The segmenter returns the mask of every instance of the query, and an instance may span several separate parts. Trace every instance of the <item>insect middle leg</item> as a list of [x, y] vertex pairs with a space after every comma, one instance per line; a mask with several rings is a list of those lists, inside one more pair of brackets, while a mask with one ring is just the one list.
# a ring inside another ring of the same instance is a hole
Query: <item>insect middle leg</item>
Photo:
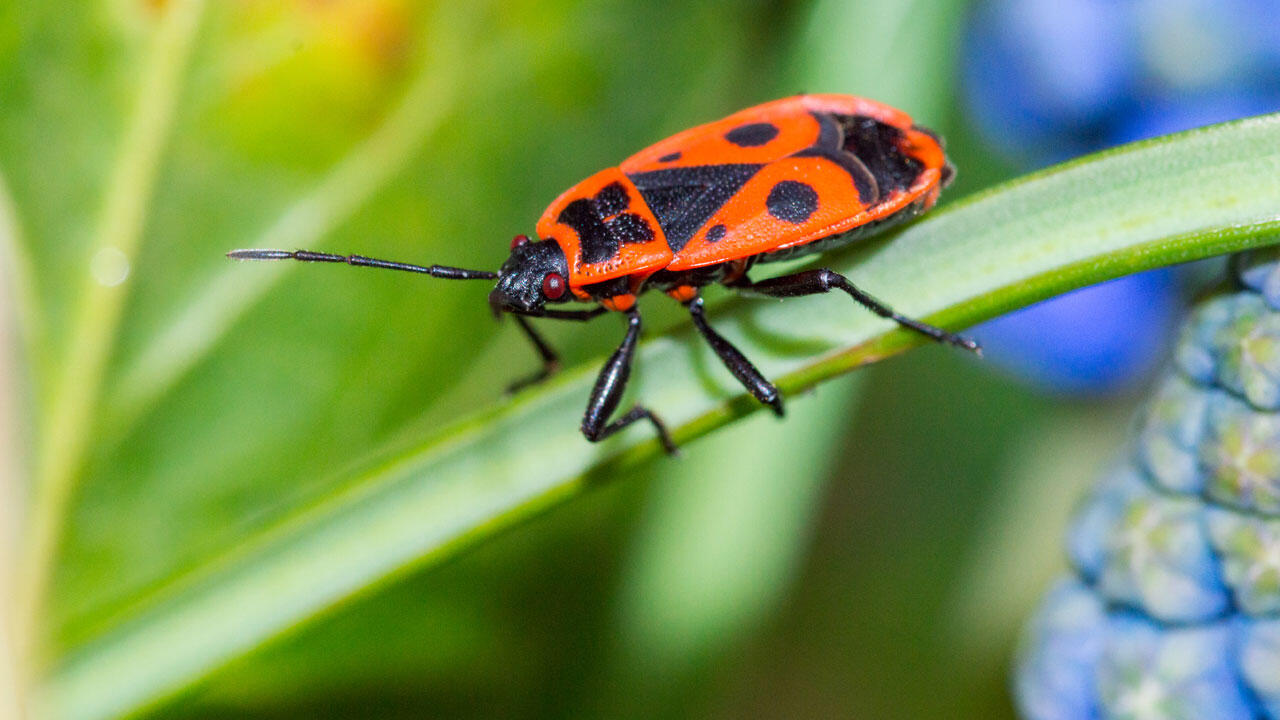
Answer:
[[980, 355], [982, 350], [976, 341], [947, 331], [901, 314], [854, 285], [844, 276], [830, 269], [824, 268], [804, 271], [756, 282], [743, 277], [727, 286], [746, 295], [781, 298], [825, 293], [837, 288], [846, 293], [859, 303], [879, 316], [892, 320], [901, 326], [935, 340], [968, 350]]
[[[516, 322], [533, 345], [543, 364], [541, 369], [529, 376], [516, 381], [507, 386], [506, 393], [513, 394], [525, 388], [542, 382], [559, 370], [560, 360], [558, 353], [536, 330], [525, 316], [514, 315]], [[544, 317], [552, 319], [571, 320], [584, 322], [605, 313], [605, 308], [578, 311], [568, 310], [545, 310], [532, 317]]]
[[662, 421], [648, 409], [638, 404], [611, 423], [608, 419], [618, 407], [623, 396], [640, 335], [641, 323], [639, 313], [633, 308], [627, 312], [628, 328], [622, 343], [605, 364], [597, 378], [582, 421], [581, 430], [588, 440], [597, 442], [642, 419], [647, 419], [652, 423], [666, 452], [670, 454], [676, 453], [676, 447]]
[[749, 360], [730, 342], [710, 327], [705, 316], [703, 298], [696, 296], [686, 304], [696, 328], [730, 371], [749, 392], [762, 403], [771, 407], [778, 416], [782, 416], [784, 412], [781, 395], [776, 386], [769, 382]]

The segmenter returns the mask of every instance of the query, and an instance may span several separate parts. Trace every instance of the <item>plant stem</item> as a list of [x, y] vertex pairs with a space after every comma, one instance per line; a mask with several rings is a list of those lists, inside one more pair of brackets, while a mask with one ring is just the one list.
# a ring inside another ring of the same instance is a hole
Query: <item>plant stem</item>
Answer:
[[18, 418], [22, 416], [24, 392], [19, 383], [21, 360], [11, 340], [21, 337], [22, 357], [30, 364], [34, 365], [35, 298], [32, 286], [31, 264], [22, 244], [15, 212], [4, 181], [0, 176], [0, 254], [5, 260], [0, 268], [10, 268], [8, 273], [0, 271], [0, 299], [12, 298], [12, 312], [0, 310], [0, 719], [17, 720], [22, 717], [23, 691], [27, 683], [19, 663], [15, 633], [18, 623], [14, 602], [16, 582], [15, 572], [25, 459]]
[[35, 281], [34, 265], [26, 246], [17, 210], [4, 175], [0, 171], [0, 259], [9, 270], [0, 280], [9, 282], [9, 293], [0, 292], [0, 297], [9, 297], [13, 306], [12, 317], [6, 318], [13, 323], [13, 334], [19, 342], [25, 366], [20, 369], [27, 376], [32, 387], [31, 396], [38, 396], [42, 385], [38, 374], [43, 367], [47, 348], [47, 334]]
[[82, 285], [71, 323], [65, 355], [49, 389], [49, 410], [39, 429], [35, 459], [35, 483], [31, 492], [29, 520], [24, 532], [25, 545], [19, 568], [18, 630], [20, 651], [38, 667], [39, 621], [68, 505], [88, 448], [88, 438], [127, 292], [128, 282], [96, 279], [90, 265], [103, 259], [115, 260], [125, 276], [137, 253], [162, 153], [170, 133], [172, 117], [181, 92], [182, 79], [204, 10], [204, 0], [179, 0], [166, 8], [153, 34], [138, 88], [138, 98], [116, 161], [106, 180], [106, 191], [92, 246], [80, 269]]

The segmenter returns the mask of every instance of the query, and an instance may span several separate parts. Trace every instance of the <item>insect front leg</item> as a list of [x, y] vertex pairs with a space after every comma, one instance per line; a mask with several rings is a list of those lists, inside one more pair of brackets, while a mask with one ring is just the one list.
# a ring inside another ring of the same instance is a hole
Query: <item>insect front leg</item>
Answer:
[[977, 342], [901, 314], [854, 285], [844, 276], [830, 269], [824, 268], [804, 271], [756, 282], [744, 277], [727, 286], [746, 295], [781, 298], [825, 293], [835, 289], [845, 292], [860, 304], [880, 316], [892, 320], [901, 326], [935, 340], [968, 350], [980, 355], [982, 350]]
[[532, 326], [526, 318], [516, 315], [516, 322], [532, 343], [542, 362], [542, 368], [536, 372], [524, 378], [514, 381], [507, 386], [506, 390], [507, 394], [514, 394], [527, 387], [541, 383], [559, 370], [560, 364], [559, 355], [550, 345]]
[[780, 418], [784, 413], [781, 395], [775, 385], [769, 382], [749, 360], [730, 342], [710, 327], [705, 317], [703, 298], [698, 296], [686, 303], [696, 328], [730, 371], [756, 399], [772, 408]]
[[[506, 390], [508, 394], [513, 394], [525, 388], [543, 382], [560, 369], [560, 357], [554, 349], [536, 330], [525, 316], [515, 315], [516, 322], [532, 343], [543, 364], [540, 370], [527, 377], [511, 383]], [[606, 311], [602, 308], [597, 308], [590, 310], [577, 311], [569, 310], [545, 310], [534, 316], [562, 320], [585, 321], [596, 317]]]
[[642, 419], [647, 419], [652, 423], [666, 452], [670, 454], [676, 454], [676, 447], [662, 421], [648, 409], [638, 404], [612, 422], [607, 421], [620, 404], [629, 377], [631, 364], [637, 347], [641, 326], [640, 315], [634, 308], [627, 311], [628, 329], [622, 343], [605, 364], [597, 378], [582, 421], [581, 430], [588, 440], [597, 442]]

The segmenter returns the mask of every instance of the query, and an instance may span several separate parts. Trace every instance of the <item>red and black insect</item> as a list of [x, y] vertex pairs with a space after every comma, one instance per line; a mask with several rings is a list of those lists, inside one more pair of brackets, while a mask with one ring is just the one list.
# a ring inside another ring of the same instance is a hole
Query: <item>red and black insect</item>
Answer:
[[[537, 242], [517, 234], [508, 258], [497, 272], [438, 266], [422, 266], [358, 256], [283, 250], [235, 250], [228, 255], [236, 259], [320, 261], [417, 272], [440, 278], [498, 280], [488, 299], [495, 315], [511, 313], [542, 357], [541, 371], [513, 385], [512, 390], [543, 380], [557, 368], [557, 355], [526, 318], [585, 321], [610, 310], [624, 314], [628, 325], [623, 342], [604, 365], [590, 397], [580, 430], [596, 442], [637, 421], [648, 419], [669, 453], [675, 447], [660, 418], [639, 403], [610, 421], [622, 398], [642, 327], [635, 297], [650, 289], [660, 289], [689, 308], [695, 327], [746, 389], [780, 416], [784, 410], [780, 393], [735, 346], [709, 327], [699, 288], [717, 282], [748, 295], [782, 298], [840, 290], [871, 311], [932, 339], [977, 352], [976, 342], [899, 314], [831, 269], [812, 269], [754, 282], [747, 273], [756, 264], [825, 251], [869, 236], [930, 209], [953, 174], [938, 136], [898, 110], [867, 99], [837, 95], [803, 95], [763, 104], [672, 136], [575, 185], [553, 201], [536, 224]], [[592, 309], [571, 310], [548, 307], [572, 300], [598, 304]]]

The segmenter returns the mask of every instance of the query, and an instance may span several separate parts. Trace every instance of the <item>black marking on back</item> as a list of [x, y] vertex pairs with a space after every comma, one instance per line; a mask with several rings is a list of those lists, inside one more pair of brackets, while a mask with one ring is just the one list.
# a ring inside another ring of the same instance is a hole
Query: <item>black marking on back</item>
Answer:
[[727, 233], [727, 229], [725, 225], [721, 224], [716, 224], [707, 230], [705, 237], [707, 243], [713, 243], [718, 242], [724, 238]]
[[818, 208], [818, 194], [811, 185], [796, 180], [783, 180], [774, 185], [767, 197], [766, 204], [769, 213], [777, 219], [794, 224], [802, 224], [810, 218]]
[[875, 203], [881, 196], [882, 189], [873, 173], [856, 154], [848, 150], [841, 125], [833, 115], [815, 112], [811, 114], [819, 124], [820, 131], [818, 141], [810, 148], [794, 153], [798, 157], [821, 157], [836, 163], [850, 175], [862, 202], [868, 205]]
[[630, 196], [620, 182], [615, 182], [603, 188], [592, 198], [579, 198], [566, 205], [557, 217], [557, 221], [573, 228], [579, 236], [581, 262], [591, 264], [602, 262], [614, 257], [623, 243], [645, 243], [653, 240], [654, 232], [647, 221], [638, 214], [626, 212], [630, 205]]
[[727, 132], [724, 137], [731, 143], [740, 147], [759, 147], [767, 144], [778, 136], [780, 131], [775, 124], [764, 122], [740, 125]]
[[669, 153], [658, 158], [658, 162], [672, 162], [678, 160], [682, 157], [682, 152], [678, 151], [674, 151], [676, 152]]
[[576, 231], [580, 240], [580, 252], [582, 263], [596, 263], [606, 260], [615, 254], [619, 246], [617, 240], [610, 234], [596, 211], [593, 201], [582, 197], [568, 204], [558, 216], [558, 222], [568, 225]]
[[598, 213], [602, 218], [618, 214], [627, 210], [630, 204], [630, 198], [624, 186], [619, 182], [614, 182], [599, 190], [594, 198], [595, 206]]
[[654, 239], [654, 231], [641, 215], [629, 212], [620, 214], [615, 218], [606, 222], [606, 226], [615, 237], [622, 243], [630, 244], [635, 243], [646, 243]]
[[726, 164], [675, 168], [638, 173], [629, 176], [656, 217], [666, 236], [666, 240], [673, 253], [678, 253], [694, 235], [763, 165], [757, 164]]
[[893, 190], [907, 190], [923, 170], [923, 163], [903, 152], [900, 145], [904, 138], [902, 130], [867, 116], [852, 116], [839, 115], [835, 116], [843, 131], [843, 149], [857, 156], [873, 175], [880, 189], [881, 197], [887, 196]]

